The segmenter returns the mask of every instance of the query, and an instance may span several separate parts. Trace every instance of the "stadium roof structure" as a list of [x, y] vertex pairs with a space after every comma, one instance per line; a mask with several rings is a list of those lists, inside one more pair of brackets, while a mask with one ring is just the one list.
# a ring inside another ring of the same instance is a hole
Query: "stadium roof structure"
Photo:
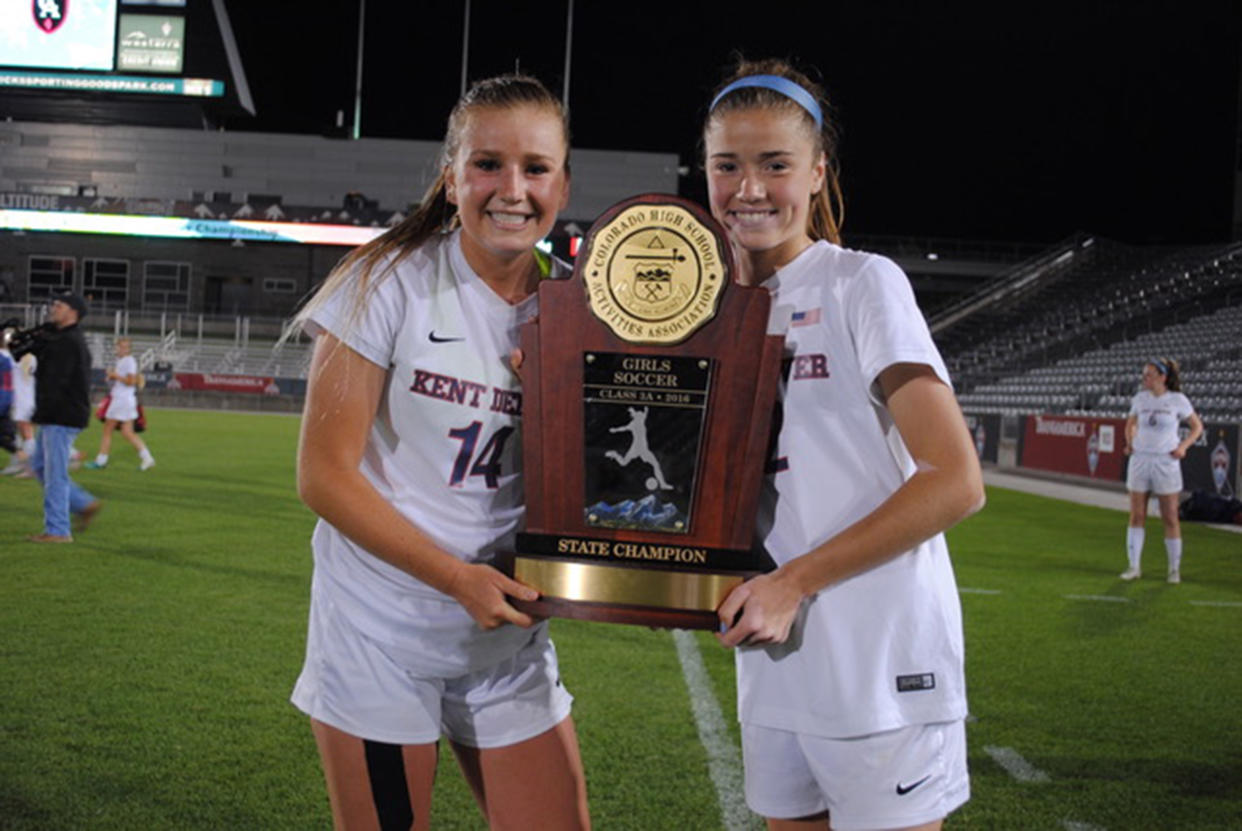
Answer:
[[87, 6], [55, 0], [50, 4], [12, 3], [0, 11], [0, 114], [8, 120], [200, 128], [214, 128], [226, 119], [253, 116], [256, 111], [224, 0], [107, 0]]

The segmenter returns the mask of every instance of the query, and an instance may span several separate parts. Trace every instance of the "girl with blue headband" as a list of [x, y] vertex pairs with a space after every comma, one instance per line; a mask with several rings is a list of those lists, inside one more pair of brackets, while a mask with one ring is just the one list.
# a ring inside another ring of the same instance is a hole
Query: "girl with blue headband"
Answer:
[[747, 803], [775, 829], [934, 829], [969, 797], [964, 724], [967, 713], [960, 604], [943, 531], [982, 507], [985, 491], [974, 445], [906, 276], [890, 259], [840, 247], [841, 200], [829, 106], [819, 86], [783, 61], [743, 62], [713, 97], [702, 135], [710, 208], [728, 230], [739, 258], [738, 280], [768, 288], [773, 300], [768, 332], [785, 336], [787, 374], [781, 385], [776, 438], [761, 497], [757, 537], [778, 568], [738, 586], [722, 603], [720, 641], [736, 651]]
[[[1124, 580], [1135, 580], [1141, 578], [1141, 554], [1145, 539], [1145, 527], [1149, 494], [1156, 494], [1164, 531], [1164, 540], [1167, 556], [1167, 582], [1176, 584], [1181, 582], [1182, 543], [1178, 508], [1183, 483], [1180, 461], [1203, 432], [1203, 425], [1187, 397], [1181, 392], [1180, 371], [1177, 362], [1169, 358], [1154, 358], [1145, 364], [1142, 373], [1142, 389], [1133, 397], [1126, 423], [1124, 451], [1129, 458], [1126, 481], [1130, 499], [1130, 513], [1127, 531], [1128, 568], [1119, 576]], [[1189, 423], [1190, 428], [1185, 437], [1180, 437], [1178, 432], [1181, 422]]]

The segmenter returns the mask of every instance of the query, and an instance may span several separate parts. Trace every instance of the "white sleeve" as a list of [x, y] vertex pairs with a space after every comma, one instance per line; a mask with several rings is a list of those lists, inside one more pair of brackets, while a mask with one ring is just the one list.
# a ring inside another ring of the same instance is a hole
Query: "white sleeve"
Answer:
[[1186, 395], [1179, 393], [1180, 399], [1178, 413], [1177, 413], [1179, 421], [1183, 421], [1187, 419], [1195, 413], [1193, 406]]
[[929, 366], [944, 383], [952, 388], [950, 377], [917, 304], [907, 276], [896, 264], [884, 257], [872, 256], [852, 281], [845, 295], [846, 315], [862, 372], [871, 393], [878, 403], [882, 401], [877, 385], [878, 376], [885, 369], [897, 363], [914, 363]]
[[[379, 279], [378, 284], [371, 283], [365, 290], [361, 288], [359, 273], [357, 269], [313, 312], [305, 327], [306, 332], [313, 336], [326, 332], [333, 335], [368, 360], [386, 369], [391, 365], [394, 346], [401, 322], [405, 318], [406, 296], [402, 290], [401, 265], [391, 268], [381, 265], [372, 270], [371, 281]], [[365, 291], [362, 309], [356, 308], [358, 291]]]
[[1138, 406], [1139, 397], [1136, 395], [1132, 397], [1128, 415], [1137, 416], [1139, 411]]

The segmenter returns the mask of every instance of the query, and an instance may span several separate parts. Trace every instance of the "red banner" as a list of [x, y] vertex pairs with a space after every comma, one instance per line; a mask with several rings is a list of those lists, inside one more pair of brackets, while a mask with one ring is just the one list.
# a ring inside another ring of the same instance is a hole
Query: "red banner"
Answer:
[[176, 373], [167, 385], [168, 389], [200, 390], [271, 395], [280, 395], [280, 389], [273, 377], [204, 373]]
[[1118, 481], [1122, 479], [1124, 468], [1124, 419], [1050, 415], [1026, 416], [1018, 462], [1020, 466], [1105, 480]]

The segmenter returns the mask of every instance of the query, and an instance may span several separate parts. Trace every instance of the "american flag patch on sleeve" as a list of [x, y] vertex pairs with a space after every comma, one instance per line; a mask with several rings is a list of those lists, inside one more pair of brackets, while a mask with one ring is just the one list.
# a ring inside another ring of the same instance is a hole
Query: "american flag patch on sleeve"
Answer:
[[800, 326], [818, 324], [821, 318], [821, 308], [817, 307], [809, 310], [794, 312], [791, 319], [791, 326]]

